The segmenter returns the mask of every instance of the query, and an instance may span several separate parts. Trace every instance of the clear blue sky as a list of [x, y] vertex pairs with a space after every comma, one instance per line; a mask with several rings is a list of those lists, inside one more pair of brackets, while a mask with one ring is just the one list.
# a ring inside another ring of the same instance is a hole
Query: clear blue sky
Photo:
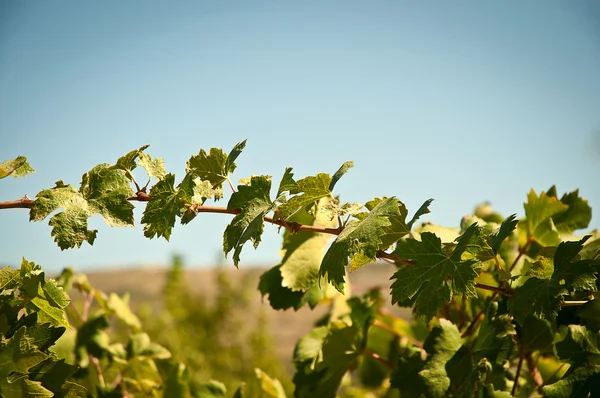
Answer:
[[[248, 146], [239, 159], [234, 180], [254, 174], [270, 174], [278, 181], [286, 166], [293, 166], [297, 177], [335, 171], [345, 160], [354, 160], [356, 166], [336, 187], [343, 200], [364, 202], [375, 196], [398, 196], [413, 212], [426, 198], [435, 198], [428, 221], [454, 226], [479, 203], [489, 200], [502, 214], [523, 213], [522, 204], [529, 189], [544, 190], [556, 183], [560, 193], [578, 188], [595, 210], [600, 209], [600, 189], [597, 172], [600, 160], [600, 4], [595, 1], [373, 1], [104, 1], [100, 2], [4, 0], [0, 6], [0, 161], [25, 154], [38, 172], [24, 179], [5, 179], [0, 182], [0, 201], [15, 199], [51, 187], [58, 178], [78, 186], [82, 173], [101, 162], [113, 162], [122, 154], [148, 143], [150, 155], [164, 157], [167, 169], [181, 177], [186, 160], [201, 148], [221, 147], [228, 151], [236, 142], [248, 138]], [[175, 228], [170, 242], [143, 239], [142, 228], [110, 230], [97, 216], [90, 225], [100, 230], [95, 246], [61, 252], [51, 239], [48, 223], [29, 223], [27, 210], [0, 211], [0, 262], [17, 265], [22, 255], [55, 271], [69, 264], [81, 270], [110, 266], [166, 263], [175, 251], [184, 255], [190, 265], [210, 265], [219, 257], [223, 229], [230, 218], [223, 215], [201, 215], [191, 225]], [[280, 239], [275, 228], [267, 225], [260, 249], [244, 248], [241, 266], [276, 264]], [[600, 219], [594, 215], [591, 227], [600, 227]]]

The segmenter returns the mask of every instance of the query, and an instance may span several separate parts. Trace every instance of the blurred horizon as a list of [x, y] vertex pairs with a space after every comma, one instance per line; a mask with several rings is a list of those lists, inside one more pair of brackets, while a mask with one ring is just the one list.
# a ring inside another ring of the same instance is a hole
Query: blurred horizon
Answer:
[[[25, 178], [0, 180], [0, 201], [14, 200], [51, 187], [60, 179], [77, 187], [83, 173], [100, 163], [114, 163], [119, 156], [148, 143], [148, 154], [165, 159], [167, 171], [181, 179], [187, 159], [201, 149], [222, 148], [227, 152], [238, 142], [248, 138], [248, 145], [238, 159], [233, 181], [255, 174], [268, 174], [278, 181], [286, 167], [292, 167], [297, 178], [324, 172], [333, 174], [344, 161], [353, 160], [356, 165], [340, 180], [335, 191], [343, 201], [364, 203], [376, 196], [398, 196], [412, 215], [425, 200], [434, 198], [430, 213], [421, 220], [454, 227], [479, 204], [488, 201], [502, 214], [523, 216], [523, 204], [530, 189], [540, 192], [555, 184], [560, 194], [578, 189], [594, 210], [600, 208], [600, 190], [594, 170], [600, 165], [600, 7], [597, 1], [411, 2], [406, 1], [303, 3], [182, 1], [168, 4], [160, 1], [30, 2], [11, 0], [0, 2], [0, 162], [24, 154], [37, 172]], [[204, 213], [185, 227], [176, 225], [170, 241], [145, 239], [140, 224], [142, 205], [136, 209], [136, 228], [110, 229], [97, 215], [90, 220], [89, 228], [99, 230], [95, 245], [62, 252], [52, 240], [47, 222], [29, 223], [27, 211], [22, 209], [0, 210], [0, 260], [18, 267], [22, 256], [55, 273], [70, 265], [80, 271], [143, 264], [168, 264], [173, 253], [181, 254], [192, 268], [232, 262], [222, 257], [222, 233], [231, 217]], [[277, 263], [281, 237], [274, 226], [266, 226], [259, 249], [243, 248], [240, 268]], [[595, 212], [589, 229], [600, 227], [600, 220]]]

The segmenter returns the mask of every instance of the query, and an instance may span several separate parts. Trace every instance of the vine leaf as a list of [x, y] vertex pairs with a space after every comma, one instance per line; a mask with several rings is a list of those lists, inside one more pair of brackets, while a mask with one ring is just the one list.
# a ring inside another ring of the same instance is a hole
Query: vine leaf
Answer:
[[149, 155], [143, 152], [139, 154], [139, 166], [145, 169], [147, 173], [150, 178], [154, 177], [158, 180], [162, 180], [167, 174], [165, 168], [164, 160], [161, 158], [151, 159], [153, 158]]
[[525, 224], [527, 228], [527, 232], [528, 236], [544, 246], [554, 246], [559, 244], [561, 240], [552, 218], [557, 215], [563, 213], [568, 209], [568, 205], [561, 202], [554, 196], [550, 196], [543, 192], [538, 196], [532, 188], [527, 197], [528, 201], [524, 205], [526, 217]]
[[[586, 228], [590, 223], [592, 216], [592, 211], [587, 201], [579, 197], [579, 189], [567, 194], [565, 193], [560, 200], [561, 203], [568, 205], [568, 209], [563, 213], [559, 214], [553, 218], [556, 227], [559, 232], [570, 233], [578, 229]], [[549, 195], [555, 194], [557, 189], [553, 186], [547, 193]]]
[[598, 333], [591, 333], [584, 326], [578, 325], [570, 325], [567, 327], [562, 326], [560, 331], [556, 347], [558, 355], [561, 360], [569, 362], [571, 366], [561, 380], [553, 384], [545, 386], [542, 389], [544, 396], [555, 398], [571, 396], [584, 397], [592, 397], [600, 395], [600, 338]]
[[[307, 231], [299, 231], [293, 234], [286, 230], [284, 234], [282, 249], [282, 260], [278, 265], [265, 272], [260, 278], [259, 289], [263, 296], [268, 295], [271, 306], [275, 309], [284, 309], [293, 308], [297, 310], [307, 303], [313, 309], [325, 295], [324, 290], [328, 285], [320, 280], [319, 267], [331, 236], [324, 234]], [[305, 209], [300, 211], [293, 217], [293, 221], [305, 225], [328, 227], [333, 223], [319, 209], [328, 202], [330, 198], [322, 198], [319, 202], [316, 214], [309, 214]]]
[[521, 329], [520, 337], [522, 349], [528, 352], [539, 351], [543, 353], [553, 353], [554, 347], [554, 339], [555, 333], [551, 324], [547, 320], [538, 318], [534, 316], [528, 316], [525, 320]]
[[262, 296], [268, 296], [269, 303], [273, 309], [277, 310], [293, 308], [297, 310], [303, 306], [305, 302], [305, 293], [302, 291], [294, 291], [282, 285], [283, 280], [280, 269], [281, 265], [276, 265], [276, 266], [268, 270], [261, 275], [258, 288]]
[[554, 254], [554, 269], [550, 278], [546, 279], [535, 277], [531, 277], [521, 286], [515, 289], [508, 302], [509, 309], [516, 321], [522, 325], [528, 315], [535, 315], [544, 319], [553, 320], [561, 307], [565, 296], [576, 291], [585, 291], [592, 292], [596, 291], [596, 275], [599, 266], [592, 260], [575, 261], [585, 242], [591, 236], [587, 236], [579, 241], [573, 242], [563, 242], [559, 245]]
[[255, 373], [256, 377], [260, 382], [261, 391], [271, 398], [286, 398], [286, 394], [280, 381], [275, 378], [270, 377], [267, 373], [258, 368], [255, 368]]
[[143, 152], [143, 151], [149, 147], [149, 145], [144, 145], [138, 149], [133, 150], [129, 152], [125, 155], [119, 158], [113, 167], [126, 171], [131, 171], [135, 169], [137, 165], [136, 161], [140, 156]]
[[350, 312], [348, 319], [331, 321], [328, 325], [317, 327], [298, 341], [294, 353], [294, 361], [297, 371], [293, 380], [296, 387], [295, 394], [296, 398], [329, 397], [335, 397], [343, 377], [360, 355], [366, 341], [366, 332], [372, 324], [374, 309], [373, 303], [368, 299], [354, 298], [348, 301]]
[[516, 229], [518, 222], [516, 219], [516, 214], [512, 214], [503, 221], [497, 233], [492, 235], [491, 242], [491, 247], [494, 255], [498, 254], [500, 247], [505, 239]]
[[354, 162], [352, 161], [347, 161], [342, 164], [342, 165], [334, 174], [332, 177], [329, 187], [328, 186], [329, 191], [333, 191], [334, 188], [338, 181], [353, 167], [354, 167]]
[[413, 396], [425, 396], [434, 398], [447, 396], [447, 391], [450, 386], [450, 379], [445, 368], [446, 363], [453, 357], [462, 344], [462, 340], [457, 327], [446, 319], [440, 319], [440, 324], [431, 331], [422, 348], [427, 352], [426, 360], [421, 359], [418, 351], [409, 352], [408, 358], [403, 357], [391, 377], [391, 387], [400, 389], [402, 395]]
[[412, 219], [407, 223], [409, 230], [413, 228], [412, 227], [417, 220], [422, 216], [426, 214], [430, 213], [429, 207], [430, 205], [433, 201], [433, 199], [428, 199], [423, 203], [414, 215]]
[[34, 172], [35, 171], [26, 160], [28, 159], [24, 156], [18, 156], [17, 158], [0, 163], [0, 180], [9, 176], [14, 178], [23, 177]]
[[286, 191], [288, 192], [294, 190], [298, 188], [296, 181], [293, 178], [292, 167], [287, 167], [282, 177], [278, 190], [276, 197], [279, 200]]
[[[304, 291], [312, 287], [319, 279], [319, 268], [324, 254], [331, 236], [326, 234], [307, 231], [300, 231], [295, 233], [291, 233], [285, 230], [282, 247], [283, 257], [281, 263], [282, 285], [289, 288], [294, 291]], [[333, 227], [335, 223], [327, 219], [326, 215], [318, 210], [324, 206], [329, 202], [329, 198], [325, 197], [320, 200], [313, 215], [304, 210], [299, 211], [292, 220], [303, 225], [307, 225], [319, 227]]]
[[[191, 156], [186, 165], [186, 173], [194, 177], [199, 177], [203, 180], [209, 181], [215, 189], [222, 191], [222, 183], [228, 179], [228, 175], [234, 171], [236, 167], [235, 161], [246, 145], [246, 139], [234, 146], [229, 155], [225, 154], [222, 149], [215, 148], [211, 148], [208, 154], [202, 149], [197, 155]], [[215, 196], [215, 200], [222, 198], [222, 193]]]
[[261, 236], [264, 228], [264, 216], [275, 208], [275, 204], [269, 197], [271, 185], [271, 181], [264, 176], [255, 176], [251, 178], [250, 185], [240, 185], [237, 192], [233, 193], [227, 206], [228, 210], [240, 209], [240, 213], [235, 216], [225, 230], [223, 238], [223, 247], [225, 255], [234, 250], [233, 260], [236, 267], [238, 266], [243, 245], [250, 239], [256, 249], [261, 240]]
[[410, 306], [413, 302], [415, 315], [422, 316], [429, 320], [435, 315], [439, 307], [445, 302], [449, 302], [454, 295], [461, 295], [467, 297], [476, 297], [474, 280], [478, 275], [477, 270], [481, 267], [481, 263], [474, 259], [464, 260], [460, 259], [478, 230], [477, 224], [473, 224], [457, 239], [457, 243], [452, 253], [446, 253], [442, 248], [441, 241], [434, 233], [426, 232], [421, 234], [422, 242], [411, 238], [399, 242], [393, 254], [397, 257], [415, 262], [415, 265], [398, 270], [391, 278], [396, 280], [391, 286], [392, 304], [398, 303], [402, 306]]
[[214, 188], [209, 181], [203, 180], [190, 174], [186, 175], [176, 189], [174, 186], [175, 175], [169, 173], [152, 187], [150, 193], [150, 200], [146, 206], [141, 222], [144, 224], [144, 235], [149, 238], [153, 238], [154, 236], [163, 237], [168, 241], [172, 232], [177, 217], [181, 217], [181, 223], [186, 224], [193, 220], [197, 214], [193, 208], [186, 206], [187, 204], [196, 205], [201, 205], [208, 199], [220, 195], [222, 191], [221, 188]]
[[385, 240], [388, 245], [392, 243], [388, 236], [401, 236], [398, 234], [394, 235], [394, 226], [406, 227], [400, 223], [391, 220], [401, 216], [401, 202], [397, 199], [392, 197], [379, 201], [375, 207], [369, 212], [364, 214], [361, 219], [349, 222], [327, 251], [320, 265], [320, 275], [326, 277], [338, 291], [344, 293], [345, 269], [349, 258], [352, 271], [368, 263], [376, 260], [378, 251]]
[[[331, 177], [327, 174], [321, 173], [315, 176], [310, 176], [297, 181], [295, 187], [290, 190], [290, 194], [294, 195], [285, 203], [278, 208], [282, 218], [287, 219], [306, 207], [315, 203], [321, 198], [328, 196], [332, 193], [328, 188], [331, 182]], [[287, 187], [287, 186], [292, 187], [288, 180], [284, 186]], [[280, 186], [279, 192], [282, 188]]]
[[483, 382], [487, 373], [491, 372], [495, 363], [497, 369], [502, 369], [504, 362], [510, 359], [515, 347], [513, 337], [516, 333], [511, 317], [506, 314], [497, 316], [498, 303], [492, 301], [474, 342], [463, 345], [445, 365], [446, 371], [451, 380], [453, 396], [466, 398], [473, 397]]
[[[405, 222], [408, 211], [405, 206], [401, 201], [397, 200], [399, 214], [389, 215], [390, 226], [382, 226], [384, 232], [380, 237], [380, 241], [379, 250], [384, 250], [396, 242], [403, 237], [410, 233], [410, 229]], [[385, 197], [381, 199], [377, 198], [366, 203], [365, 206], [370, 212], [380, 203], [387, 199]], [[355, 216], [361, 220], [368, 216], [369, 213], [364, 212]]]
[[126, 200], [134, 194], [130, 186], [130, 181], [124, 170], [102, 163], [83, 175], [80, 190], [78, 191], [70, 185], [65, 185], [62, 181], [58, 181], [55, 187], [38, 193], [36, 200], [32, 203], [30, 214], [30, 221], [40, 221], [59, 208], [63, 208], [65, 210], [53, 216], [48, 223], [53, 227], [51, 234], [60, 248], [64, 250], [69, 248], [78, 247], [86, 240], [91, 246], [96, 238], [97, 230], [88, 230], [88, 219], [95, 214], [100, 214], [109, 226], [133, 226], [134, 222], [133, 213], [134, 206]]
[[165, 177], [151, 188], [150, 195], [151, 199], [146, 206], [141, 222], [144, 224], [144, 235], [149, 238], [158, 237], [162, 236], [168, 241], [177, 216], [181, 215], [184, 210], [184, 203], [181, 199], [181, 194], [179, 190], [175, 190], [174, 185], [175, 176], [169, 172]]
[[52, 392], [43, 387], [41, 382], [29, 380], [28, 377], [15, 377], [13, 380], [12, 376], [28, 375], [28, 369], [44, 361], [48, 356], [42, 352], [36, 349], [32, 339], [25, 335], [26, 328], [21, 328], [10, 338], [6, 340], [4, 336], [0, 336], [0, 373], [7, 376], [0, 378], [0, 389], [4, 396], [25, 396], [48, 397], [55, 396]]

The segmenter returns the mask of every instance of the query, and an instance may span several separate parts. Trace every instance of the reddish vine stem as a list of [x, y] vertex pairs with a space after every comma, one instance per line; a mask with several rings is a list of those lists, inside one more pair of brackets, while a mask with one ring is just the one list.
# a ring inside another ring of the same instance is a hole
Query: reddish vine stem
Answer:
[[32, 203], [35, 201], [29, 198], [28, 198], [26, 194], [22, 199], [18, 200], [2, 202], [0, 202], [0, 209], [21, 208], [30, 208]]
[[475, 283], [475, 287], [480, 289], [487, 290], [507, 296], [509, 296], [511, 293], [505, 289], [498, 287], [491, 286], [479, 283]]
[[542, 386], [543, 384], [543, 379], [537, 367], [536, 361], [534, 360], [531, 352], [527, 352], [526, 356], [525, 357], [529, 371], [529, 373], [533, 381], [536, 385], [538, 387]]
[[393, 371], [396, 368], [395, 365], [390, 362], [386, 359], [382, 357], [378, 354], [370, 350], [365, 348], [362, 352], [366, 355], [372, 358], [385, 365]]
[[531, 236], [525, 244], [521, 249], [518, 254], [517, 256], [511, 265], [508, 271], [512, 271], [515, 267], [519, 261], [521, 257], [525, 254], [531, 244], [532, 244], [534, 240]]
[[484, 315], [484, 311], [482, 309], [482, 311], [477, 314], [477, 315], [471, 322], [465, 331], [462, 333], [461, 338], [464, 338], [470, 335], [473, 331], [476, 325], [479, 321], [483, 319]]
[[517, 367], [514, 383], [511, 394], [513, 397], [516, 396], [517, 388], [520, 375], [524, 358], [525, 358], [525, 354], [521, 348], [520, 352], [519, 361]]
[[228, 178], [226, 178], [227, 181], [233, 193], [237, 192], [236, 191], [236, 190], [233, 185], [230, 179]]
[[[410, 336], [405, 335], [396, 330], [392, 327], [379, 319], [375, 319], [373, 322], [373, 326], [377, 327], [390, 333], [400, 338], [405, 339], [410, 342], [414, 345], [422, 349], [423, 343]], [[383, 316], [392, 317], [396, 317], [391, 313], [385, 312], [380, 309], [379, 313]]]

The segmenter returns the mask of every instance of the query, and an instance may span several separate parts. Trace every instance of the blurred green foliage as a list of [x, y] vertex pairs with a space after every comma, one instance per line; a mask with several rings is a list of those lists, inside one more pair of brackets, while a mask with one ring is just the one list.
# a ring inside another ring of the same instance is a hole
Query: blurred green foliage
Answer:
[[159, 314], [149, 307], [139, 312], [144, 329], [153, 340], [170, 350], [175, 360], [186, 364], [191, 374], [191, 384], [196, 386], [209, 380], [218, 380], [224, 383], [228, 391], [233, 391], [245, 382], [246, 386], [246, 397], [259, 397], [263, 394], [255, 373], [255, 368], [259, 368], [269, 375], [280, 380], [289, 396], [293, 389], [290, 372], [291, 366], [287, 366], [275, 353], [276, 345], [269, 331], [265, 314], [253, 307], [251, 301], [256, 292], [255, 282], [249, 274], [239, 278], [228, 278], [226, 270], [219, 268], [215, 269], [215, 282], [214, 293], [193, 292], [185, 280], [183, 259], [174, 255], [163, 292], [163, 304]]

